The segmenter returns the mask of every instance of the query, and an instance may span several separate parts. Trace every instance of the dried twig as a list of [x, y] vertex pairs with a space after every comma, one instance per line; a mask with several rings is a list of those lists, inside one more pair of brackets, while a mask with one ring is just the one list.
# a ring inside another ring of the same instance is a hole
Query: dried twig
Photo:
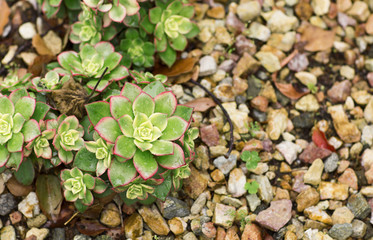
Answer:
[[230, 138], [229, 149], [225, 156], [227, 158], [230, 156], [231, 152], [233, 149], [234, 138], [233, 133], [233, 124], [231, 119], [228, 113], [224, 107], [223, 107], [221, 102], [213, 93], [208, 90], [202, 85], [198, 82], [191, 79], [191, 80], [188, 81], [198, 86], [204, 90], [214, 101], [221, 109], [227, 120], [230, 126]]
[[108, 69], [108, 68], [107, 66], [97, 82], [95, 86], [92, 90], [91, 94], [87, 97], [86, 102], [88, 102], [94, 94], [96, 89], [106, 73]]

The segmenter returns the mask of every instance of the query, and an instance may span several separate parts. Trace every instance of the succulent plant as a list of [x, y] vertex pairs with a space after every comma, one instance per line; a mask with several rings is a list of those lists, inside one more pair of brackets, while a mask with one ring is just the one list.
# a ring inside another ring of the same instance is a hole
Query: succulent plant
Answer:
[[162, 61], [169, 66], [172, 66], [176, 59], [176, 51], [183, 51], [188, 44], [187, 38], [191, 38], [197, 35], [199, 31], [198, 26], [189, 19], [194, 15], [194, 7], [191, 5], [187, 5], [178, 0], [173, 1], [171, 0], [165, 2], [158, 0], [155, 7], [149, 10], [149, 17], [144, 17], [140, 25], [141, 25], [146, 32], [154, 34], [155, 46]]
[[[128, 70], [123, 66], [119, 66], [122, 57], [119, 53], [115, 52], [112, 44], [108, 42], [100, 42], [93, 46], [86, 44], [81, 48], [79, 53], [72, 51], [61, 52], [58, 56], [58, 61], [63, 69], [55, 69], [61, 74], [71, 74], [74, 76], [81, 77], [89, 80], [87, 86], [91, 89], [93, 89], [98, 81], [102, 74], [104, 74], [102, 80], [97, 87], [97, 91], [101, 92], [113, 81], [118, 81], [128, 76]], [[106, 67], [109, 69], [105, 72]]]
[[154, 57], [155, 49], [153, 43], [146, 40], [146, 33], [140, 30], [140, 32], [133, 28], [129, 28], [125, 34], [125, 39], [121, 40], [120, 44], [120, 48], [123, 52], [123, 58], [122, 62], [123, 62], [125, 66], [130, 67], [132, 63], [137, 67], [152, 67], [154, 64]]
[[98, 140], [94, 141], [89, 141], [84, 143], [88, 151], [95, 153], [95, 156], [98, 160], [96, 168], [96, 175], [99, 176], [103, 174], [110, 166], [112, 161], [113, 155], [113, 150], [114, 144], [106, 143], [103, 139], [99, 137], [94, 137]]
[[52, 144], [49, 142], [54, 138], [56, 133], [56, 129], [54, 128], [50, 129], [50, 124], [47, 124], [47, 122], [43, 120], [39, 122], [40, 129], [41, 131], [41, 135], [36, 138], [32, 141], [26, 145], [26, 151], [24, 151], [25, 155], [29, 155], [33, 151], [38, 158], [51, 159], [52, 157], [52, 147], [51, 149]]
[[123, 22], [124, 18], [127, 16], [131, 16], [135, 14], [139, 11], [140, 7], [137, 1], [135, 0], [115, 0], [111, 1], [107, 0], [83, 0], [86, 5], [91, 8], [97, 11], [103, 12], [106, 14], [105, 18], [111, 20], [107, 23], [110, 24], [110, 21], [119, 22], [117, 23]]
[[56, 17], [63, 18], [66, 14], [69, 15], [69, 14], [73, 16], [74, 12], [78, 12], [80, 9], [80, 0], [39, 0], [39, 4], [41, 4], [43, 13], [49, 18]]
[[76, 167], [70, 170], [66, 169], [61, 172], [61, 178], [64, 191], [64, 195], [66, 200], [75, 203], [75, 205], [79, 211], [85, 210], [84, 206], [81, 206], [82, 204], [86, 206], [92, 205], [94, 199], [92, 191], [99, 193], [105, 192], [106, 185], [102, 179], [96, 178], [87, 173], [83, 174], [83, 172]]
[[73, 151], [77, 151], [81, 149], [84, 145], [83, 134], [84, 136], [84, 128], [80, 125], [78, 120], [75, 116], [71, 116], [67, 117], [63, 115], [61, 115], [58, 120], [59, 124], [60, 123], [55, 136], [53, 140], [53, 144], [54, 148], [58, 151], [58, 155], [60, 159], [63, 163], [68, 164], [72, 162], [73, 158]]
[[34, 119], [31, 119], [35, 111], [36, 102], [34, 98], [32, 98], [27, 95], [21, 95], [22, 90], [12, 93], [9, 97], [5, 96], [0, 97], [0, 165], [1, 167], [5, 165], [10, 168], [10, 167], [18, 169], [23, 159], [23, 155], [24, 143], [28, 143], [40, 135], [40, 130], [38, 122]]
[[132, 77], [138, 85], [143, 85], [143, 84], [147, 85], [153, 82], [157, 81], [161, 83], [165, 84], [167, 80], [167, 76], [161, 74], [153, 75], [152, 73], [148, 72], [139, 72], [135, 70], [131, 70], [130, 73]]
[[30, 85], [28, 79], [33, 75], [29, 73], [23, 74], [23, 71], [15, 72], [17, 71], [11, 71], [4, 79], [0, 81], [0, 89], [2, 92], [7, 91], [13, 91], [20, 88], [25, 87], [27, 88]]
[[115, 36], [117, 32], [115, 27], [111, 25], [104, 28], [103, 15], [99, 13], [95, 13], [93, 10], [82, 3], [82, 11], [79, 15], [79, 21], [78, 21], [71, 25], [70, 41], [75, 44], [82, 43], [82, 44], [87, 43], [94, 45], [102, 40], [109, 41]]
[[39, 92], [49, 92], [53, 90], [60, 89], [63, 85], [63, 84], [69, 80], [69, 76], [64, 76], [60, 77], [58, 73], [55, 71], [50, 71], [46, 73], [44, 78], [38, 77], [36, 77], [31, 80], [33, 85], [34, 90], [35, 89]]

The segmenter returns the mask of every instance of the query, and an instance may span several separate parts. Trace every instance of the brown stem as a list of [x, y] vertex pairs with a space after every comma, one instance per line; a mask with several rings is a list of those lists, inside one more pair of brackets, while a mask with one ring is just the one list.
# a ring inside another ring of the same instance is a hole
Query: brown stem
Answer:
[[229, 149], [225, 156], [227, 158], [229, 157], [233, 149], [234, 140], [233, 131], [233, 124], [231, 119], [228, 113], [224, 107], [223, 107], [221, 102], [213, 93], [208, 90], [202, 85], [198, 82], [191, 79], [191, 80], [188, 81], [198, 86], [204, 90], [214, 101], [221, 109], [227, 120], [230, 126], [230, 138]]
[[93, 88], [91, 93], [87, 98], [86, 102], [88, 102], [91, 98], [95, 92], [96, 90], [96, 89], [106, 73], [108, 69], [108, 67], [106, 67], [104, 71], [100, 77], [94, 88]]

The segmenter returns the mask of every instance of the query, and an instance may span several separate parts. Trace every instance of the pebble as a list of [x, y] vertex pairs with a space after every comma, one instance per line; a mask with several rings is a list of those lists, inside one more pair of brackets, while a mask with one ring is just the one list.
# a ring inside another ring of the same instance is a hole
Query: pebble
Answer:
[[363, 166], [365, 170], [369, 170], [373, 164], [373, 149], [367, 149], [363, 152], [362, 156], [361, 165]]
[[368, 18], [367, 22], [366, 23], [365, 28], [366, 32], [370, 35], [373, 35], [373, 14], [371, 14]]
[[101, 214], [100, 221], [105, 225], [113, 228], [119, 226], [121, 222], [121, 216], [117, 207], [114, 203], [109, 203], [108, 206], [107, 204]]
[[263, 25], [257, 22], [253, 22], [252, 24], [251, 22], [249, 29], [249, 33], [248, 37], [251, 38], [259, 40], [265, 42], [268, 40], [271, 35], [271, 33], [270, 29]]
[[352, 222], [352, 228], [353, 232], [351, 236], [351, 237], [356, 238], [363, 238], [365, 235], [367, 230], [367, 226], [363, 221], [356, 219], [355, 218]]
[[320, 107], [317, 100], [315, 96], [311, 94], [309, 94], [302, 97], [296, 102], [295, 107], [298, 110], [312, 112], [318, 111], [318, 110]]
[[363, 194], [365, 196], [369, 197], [373, 197], [373, 186], [365, 186], [363, 187], [362, 187], [360, 191], [362, 195]]
[[340, 72], [341, 76], [345, 77], [347, 79], [352, 80], [354, 78], [355, 74], [355, 69], [349, 66], [345, 66], [347, 65], [340, 67]]
[[269, 110], [268, 119], [268, 125], [266, 131], [269, 136], [271, 140], [278, 140], [282, 133], [286, 130], [288, 122], [288, 114], [286, 110], [287, 109], [282, 108], [281, 109]]
[[228, 186], [228, 192], [232, 194], [233, 197], [240, 197], [246, 193], [245, 185], [246, 183], [246, 177], [244, 173], [241, 168], [236, 168], [232, 170], [229, 175]]
[[290, 51], [294, 44], [296, 39], [296, 33], [293, 31], [283, 34], [277, 33], [273, 33], [268, 40], [267, 44], [280, 50], [285, 52]]
[[223, 102], [229, 102], [234, 101], [235, 94], [234, 96], [234, 94], [232, 85], [227, 83], [220, 83], [219, 85], [215, 87], [214, 92], [214, 93], [218, 99], [219, 99]]
[[260, 212], [257, 216], [255, 220], [261, 225], [266, 228], [272, 231], [278, 232], [291, 218], [292, 203], [291, 200], [288, 200], [285, 199], [281, 200], [273, 201], [270, 203], [270, 207], [265, 210]]
[[31, 39], [35, 36], [37, 32], [36, 31], [35, 24], [30, 22], [25, 22], [27, 23], [23, 23], [19, 28], [19, 33], [23, 39], [27, 40]]
[[330, 113], [333, 120], [333, 124], [335, 129], [336, 129], [338, 135], [343, 141], [347, 143], [351, 143], [360, 141], [361, 133], [356, 125], [350, 122], [349, 123], [348, 117], [344, 110], [342, 105], [335, 105], [328, 108], [328, 113]]
[[240, 76], [247, 73], [253, 73], [257, 71], [257, 70], [260, 66], [260, 64], [256, 59], [246, 52], [245, 51], [235, 67], [234, 68], [232, 72], [234, 76]]
[[199, 195], [197, 199], [196, 199], [191, 207], [191, 214], [195, 215], [199, 214], [206, 203], [207, 199], [207, 195], [204, 193], [203, 193]]
[[344, 240], [351, 236], [353, 232], [352, 228], [352, 224], [348, 223], [344, 223], [346, 224], [335, 224], [328, 232], [328, 233], [332, 238], [340, 240]]
[[367, 125], [366, 127], [365, 125], [362, 131], [362, 133], [361, 142], [364, 144], [369, 144], [367, 145], [372, 146], [373, 144], [373, 125]]
[[256, 180], [259, 185], [258, 192], [258, 194], [261, 200], [267, 203], [271, 202], [273, 198], [273, 193], [272, 186], [267, 176], [257, 175], [252, 175], [252, 179]]
[[191, 174], [189, 178], [188, 178], [183, 181], [183, 188], [184, 190], [191, 198], [196, 199], [200, 194], [204, 192], [207, 187], [207, 185], [209, 178], [208, 174], [205, 174], [199, 171], [194, 167], [190, 164]]
[[370, 14], [369, 9], [367, 3], [366, 3], [362, 1], [355, 1], [352, 6], [348, 11], [347, 13], [356, 19], [360, 21], [366, 21], [368, 18]]
[[366, 121], [372, 123], [373, 121], [373, 97], [370, 97], [370, 99], [364, 110], [364, 117]]
[[288, 141], [284, 141], [276, 145], [276, 149], [280, 152], [285, 159], [287, 163], [291, 165], [296, 159], [299, 152], [300, 153], [302, 151], [301, 147], [298, 145], [292, 142]]
[[189, 215], [190, 214], [190, 210], [188, 204], [183, 201], [173, 197], [167, 197], [165, 202], [161, 203], [160, 206], [160, 210], [162, 214], [163, 217], [167, 219], [171, 219], [177, 217], [184, 217]]
[[324, 167], [323, 161], [319, 158], [315, 160], [309, 168], [308, 170], [304, 176], [304, 183], [306, 183], [314, 185], [318, 185], [321, 181], [321, 177]]
[[220, 198], [221, 202], [222, 203], [228, 205], [234, 206], [236, 208], [240, 208], [242, 206], [242, 202], [239, 199], [227, 196], [223, 196]]
[[339, 158], [337, 153], [332, 153], [325, 161], [324, 168], [325, 172], [332, 172], [336, 170], [338, 166], [338, 164]]
[[26, 238], [27, 238], [33, 235], [37, 237], [36, 240], [43, 240], [47, 237], [49, 233], [49, 229], [45, 228], [37, 229], [39, 228], [31, 228], [26, 234]]
[[240, 3], [237, 7], [237, 14], [241, 20], [245, 22], [250, 21], [259, 16], [261, 12], [261, 7], [258, 1], [250, 1], [248, 2]]
[[341, 82], [335, 82], [331, 88], [327, 92], [327, 94], [330, 99], [333, 103], [344, 102], [351, 93], [351, 87], [352, 85], [350, 81], [349, 80], [345, 80]]
[[214, 166], [216, 167], [224, 173], [222, 174], [227, 174], [236, 166], [237, 160], [237, 156], [233, 154], [231, 154], [228, 159], [226, 157], [222, 156], [221, 156], [217, 158], [213, 161]]
[[340, 200], [346, 200], [348, 197], [348, 185], [339, 183], [325, 182], [322, 181], [319, 185], [318, 190], [320, 194], [320, 199], [323, 200], [327, 199]]
[[350, 196], [347, 203], [347, 206], [355, 216], [355, 217], [359, 219], [363, 219], [367, 217], [371, 212], [371, 208], [370, 206], [364, 197], [361, 193], [357, 193]]
[[216, 237], [217, 231], [213, 223], [211, 222], [207, 222], [202, 225], [202, 231], [203, 235], [209, 239], [214, 239]]
[[155, 205], [149, 206], [142, 206], [138, 211], [139, 213], [142, 217], [144, 221], [149, 227], [152, 231], [158, 235], [163, 235], [161, 236], [167, 235], [170, 231], [169, 226], [168, 226], [166, 221], [162, 216]]
[[312, 141], [306, 148], [299, 156], [299, 159], [307, 163], [314, 163], [312, 162], [319, 158], [322, 159], [323, 159], [327, 157], [332, 153], [330, 150], [322, 148], [317, 147]]
[[261, 204], [261, 200], [260, 199], [257, 195], [258, 194], [249, 194], [245, 196], [251, 211], [254, 212], [259, 205]]
[[0, 215], [3, 216], [4, 216], [10, 213], [17, 205], [16, 205], [17, 203], [13, 195], [9, 193], [5, 193], [0, 195]]
[[51, 240], [65, 240], [66, 238], [65, 229], [63, 228], [54, 228], [52, 229], [51, 230]]
[[75, 235], [73, 239], [74, 240], [90, 240], [93, 239], [88, 236], [81, 234], [77, 235]]
[[126, 238], [130, 239], [134, 239], [141, 236], [143, 233], [143, 220], [141, 216], [137, 213], [133, 213], [133, 214], [126, 218], [125, 219], [123, 224], [124, 226], [124, 230]]
[[281, 69], [281, 67], [279, 59], [276, 55], [270, 52], [267, 52], [261, 51], [255, 54], [257, 55], [255, 55], [260, 61], [262, 66], [268, 71], [272, 73], [273, 72], [275, 72]]
[[307, 56], [305, 53], [299, 53], [292, 59], [291, 59], [287, 66], [288, 66], [290, 70], [297, 72], [303, 71], [308, 68], [309, 62]]
[[217, 70], [217, 65], [215, 59], [211, 56], [207, 56], [209, 55], [202, 57], [199, 62], [200, 66], [199, 76], [202, 77], [202, 76], [206, 76], [214, 74]]
[[27, 226], [30, 228], [34, 228], [32, 227], [38, 228], [42, 226], [47, 220], [47, 218], [44, 214], [40, 214], [38, 215], [33, 218], [28, 219], [27, 222]]
[[338, 182], [348, 185], [350, 187], [355, 190], [358, 190], [358, 180], [354, 170], [350, 168], [347, 168], [339, 178], [338, 177]]
[[317, 77], [313, 74], [309, 72], [301, 71], [296, 73], [295, 72], [295, 76], [302, 84], [306, 85], [304, 86], [312, 85], [316, 86], [317, 82]]
[[285, 15], [282, 11], [278, 10], [275, 10], [271, 15], [267, 22], [267, 25], [272, 32], [283, 33], [285, 33], [293, 29], [297, 26], [298, 22], [297, 18], [293, 16], [289, 16]]
[[313, 206], [306, 208], [304, 211], [305, 216], [306, 216], [311, 219], [317, 221], [330, 225], [332, 224], [332, 218], [328, 215], [326, 211], [324, 211], [317, 206]]
[[40, 213], [39, 202], [37, 196], [35, 192], [30, 192], [25, 199], [21, 201], [18, 205], [18, 210], [27, 218], [32, 218]]
[[354, 214], [345, 206], [338, 208], [333, 212], [332, 216], [333, 224], [338, 224], [351, 223], [354, 218]]
[[175, 235], [179, 235], [185, 232], [185, 231], [187, 227], [187, 223], [182, 220], [181, 218], [177, 217], [168, 220], [168, 224], [170, 228], [170, 229]]
[[16, 233], [14, 227], [10, 225], [3, 227], [0, 232], [0, 239], [9, 240], [16, 240]]
[[247, 224], [246, 224], [243, 232], [241, 238], [243, 240], [262, 240], [261, 231], [260, 227], [257, 224], [251, 223]]
[[313, 9], [315, 14], [318, 15], [324, 15], [328, 13], [329, 11], [330, 4], [330, 0], [312, 0], [311, 3], [311, 5]]
[[215, 206], [214, 214], [213, 219], [214, 224], [224, 227], [226, 229], [230, 228], [232, 225], [236, 215], [236, 211], [234, 207], [218, 203]]
[[297, 210], [298, 212], [302, 212], [305, 208], [316, 205], [319, 201], [320, 200], [320, 196], [318, 192], [313, 188], [311, 187], [306, 189], [299, 194], [296, 199], [297, 206]]
[[188, 232], [190, 233], [185, 234], [182, 239], [185, 240], [198, 240], [198, 239], [194, 234], [193, 232]]

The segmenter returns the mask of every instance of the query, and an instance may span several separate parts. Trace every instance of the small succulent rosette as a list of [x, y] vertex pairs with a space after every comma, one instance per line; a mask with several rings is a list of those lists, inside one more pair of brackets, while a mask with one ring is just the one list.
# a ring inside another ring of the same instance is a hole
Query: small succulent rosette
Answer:
[[[109, 102], [96, 102], [86, 105], [88, 116], [95, 130], [102, 139], [108, 144], [114, 145], [113, 150], [114, 157], [108, 171], [108, 175], [113, 187], [115, 191], [127, 191], [135, 179], [140, 179], [142, 185], [131, 187], [138, 189], [143, 188], [142, 192], [146, 192], [156, 197], [165, 193], [163, 190], [157, 190], [163, 184], [168, 184], [166, 188], [168, 188], [167, 195], [172, 186], [171, 174], [173, 170], [177, 169], [186, 165], [186, 160], [184, 151], [180, 140], [184, 138], [184, 135], [190, 125], [192, 110], [191, 108], [177, 104], [176, 98], [172, 92], [166, 91], [163, 84], [158, 81], [154, 81], [142, 89], [136, 85], [128, 82], [124, 85], [120, 96], [112, 96]], [[156, 189], [152, 194], [150, 188]], [[142, 196], [137, 199], [142, 200]]]
[[171, 67], [176, 60], [176, 51], [183, 51], [187, 45], [188, 41], [187, 39], [195, 37], [199, 33], [199, 29], [196, 23], [195, 23], [190, 20], [194, 14], [194, 6], [185, 4], [178, 0], [172, 1], [171, 0], [166, 2], [160, 1], [156, 1], [156, 7], [149, 10], [149, 16], [143, 18], [140, 24], [143, 29], [147, 32], [154, 35], [154, 40], [156, 49], [162, 61], [167, 65]]
[[96, 44], [102, 40], [109, 41], [113, 39], [117, 32], [116, 27], [111, 25], [104, 28], [103, 14], [97, 13], [83, 3], [82, 4], [82, 11], [78, 17], [80, 20], [71, 25], [71, 32], [69, 38], [72, 43], [77, 44], [81, 43], [83, 44], [88, 43], [92, 45]]
[[54, 90], [62, 88], [63, 84], [67, 82], [69, 80], [69, 76], [60, 76], [57, 71], [50, 71], [46, 73], [44, 78], [38, 77], [33, 78], [31, 81], [34, 89], [39, 92], [50, 92]]
[[111, 1], [107, 0], [83, 0], [84, 3], [89, 7], [97, 11], [105, 13], [105, 14], [104, 18], [108, 20], [107, 21], [105, 25], [110, 25], [111, 21], [117, 22], [119, 23], [123, 22], [126, 16], [130, 16], [134, 15], [140, 10], [140, 6], [136, 0], [115, 0]]
[[[59, 54], [57, 59], [62, 69], [60, 68], [56, 69], [60, 74], [65, 75], [71, 74], [77, 77], [83, 78], [88, 80], [87, 87], [93, 90], [102, 74], [104, 75], [96, 90], [101, 93], [112, 81], [118, 81], [126, 78], [129, 74], [127, 68], [123, 66], [118, 66], [122, 58], [121, 54], [115, 52], [112, 44], [108, 42], [100, 42], [93, 46], [87, 44], [82, 47], [79, 53], [72, 51], [63, 52]], [[105, 72], [106, 67], [109, 69]]]
[[136, 67], [142, 68], [143, 67], [148, 68], [154, 66], [154, 58], [155, 48], [153, 43], [147, 41], [147, 37], [145, 32], [137, 30], [133, 28], [129, 28], [125, 34], [125, 39], [122, 39], [120, 43], [120, 49], [123, 53], [123, 57], [122, 62], [125, 66], [129, 67], [133, 64]]
[[9, 168], [13, 168], [18, 169], [24, 157], [23, 151], [24, 149], [24, 145], [32, 141], [41, 134], [40, 128], [38, 122], [35, 120], [36, 116], [40, 114], [40, 110], [35, 111], [36, 104], [36, 100], [28, 95], [26, 90], [13, 91], [9, 97], [5, 96], [0, 96], [0, 167], [5, 166]]
[[86, 207], [92, 205], [94, 198], [92, 191], [98, 193], [102, 193], [106, 190], [107, 186], [105, 182], [101, 178], [96, 178], [87, 173], [84, 173], [76, 167], [70, 170], [67, 169], [62, 171], [61, 174], [62, 185], [64, 190], [64, 195], [66, 200], [75, 203], [75, 205], [79, 211], [84, 211]]
[[41, 0], [37, 1], [42, 5], [42, 10], [44, 14], [45, 14], [47, 18], [51, 18], [55, 17], [64, 18], [66, 14], [74, 12], [78, 12], [80, 9], [80, 0]]
[[6, 91], [10, 92], [20, 88], [27, 88], [30, 86], [29, 81], [29, 80], [32, 75], [31, 73], [25, 73], [25, 71], [21, 71], [15, 72], [16, 71], [11, 71], [5, 78], [0, 80], [0, 91], [2, 92]]
[[51, 124], [53, 120], [46, 121], [42, 120], [39, 123], [41, 134], [36, 138], [32, 141], [27, 144], [24, 153], [25, 156], [29, 156], [32, 152], [34, 152], [37, 158], [42, 158], [50, 160], [51, 159], [53, 155], [52, 144], [52, 140], [54, 139], [56, 132], [55, 125]]
[[157, 81], [165, 85], [168, 78], [167, 77], [167, 76], [161, 74], [153, 75], [152, 73], [148, 72], [139, 72], [135, 70], [133, 70], [129, 72], [132, 78], [133, 78], [137, 85], [144, 86], [142, 85], [147, 85], [153, 82]]
[[106, 172], [106, 171], [111, 165], [112, 160], [114, 156], [113, 155], [113, 150], [114, 144], [112, 144], [108, 143], [96, 134], [94, 134], [95, 141], [89, 141], [85, 142], [86, 149], [90, 152], [95, 154], [95, 156], [98, 161], [97, 160], [96, 171], [96, 176], [100, 176]]
[[72, 162], [74, 157], [74, 152], [80, 150], [84, 145], [83, 134], [84, 136], [84, 128], [79, 124], [79, 120], [74, 116], [70, 116], [66, 117], [65, 115], [61, 115], [57, 121], [59, 124], [55, 136], [53, 140], [53, 144], [54, 148], [58, 151], [58, 157], [64, 164], [68, 164]]

